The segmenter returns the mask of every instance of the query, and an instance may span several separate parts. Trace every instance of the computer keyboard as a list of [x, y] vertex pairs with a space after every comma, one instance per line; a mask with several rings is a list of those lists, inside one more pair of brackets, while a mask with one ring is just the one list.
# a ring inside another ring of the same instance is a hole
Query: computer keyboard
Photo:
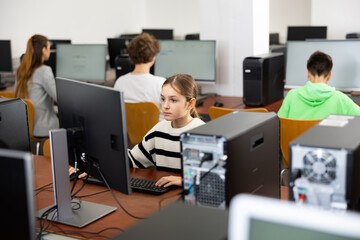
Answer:
[[[155, 186], [156, 181], [138, 178], [131, 177], [130, 180], [131, 187], [134, 192], [138, 192], [147, 193], [155, 195], [159, 195], [169, 191], [169, 190], [173, 189], [173, 186], [167, 187], [161, 187]], [[87, 183], [105, 186], [105, 184], [100, 180], [91, 176], [89, 176], [87, 180]]]

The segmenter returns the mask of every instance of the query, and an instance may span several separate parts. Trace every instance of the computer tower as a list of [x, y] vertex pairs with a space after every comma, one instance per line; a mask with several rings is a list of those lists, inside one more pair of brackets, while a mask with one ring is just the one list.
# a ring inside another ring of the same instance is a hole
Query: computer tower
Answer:
[[183, 188], [185, 193], [183, 198], [185, 202], [194, 205], [206, 206], [225, 209], [232, 197], [239, 193], [248, 193], [276, 198], [280, 198], [279, 171], [280, 164], [279, 129], [279, 119], [275, 113], [264, 113], [236, 111], [216, 119], [180, 135], [182, 162]]
[[270, 54], [261, 55], [250, 57], [245, 58], [243, 62], [243, 100], [246, 105], [251, 106], [261, 106], [269, 104], [283, 98], [284, 84], [284, 55], [281, 53], [268, 53]]
[[124, 75], [132, 71], [133, 71], [134, 67], [135, 66], [131, 64], [130, 57], [128, 56], [121, 56], [119, 55], [115, 57], [114, 64], [116, 75], [116, 79], [123, 75]]
[[308, 204], [320, 206], [324, 208], [360, 210], [360, 116], [335, 115], [331, 115], [326, 118], [294, 140], [289, 145], [290, 155], [290, 179], [289, 188], [290, 199]]

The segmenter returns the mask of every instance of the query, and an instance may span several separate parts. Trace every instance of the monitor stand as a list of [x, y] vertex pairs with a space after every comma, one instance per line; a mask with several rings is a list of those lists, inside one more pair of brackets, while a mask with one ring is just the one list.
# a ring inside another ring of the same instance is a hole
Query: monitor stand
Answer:
[[37, 217], [40, 218], [49, 210], [55, 207], [58, 208], [47, 215], [46, 219], [64, 224], [81, 228], [94, 221], [116, 210], [116, 207], [108, 206], [101, 204], [83, 201], [80, 202], [80, 207], [73, 205], [71, 198], [68, 158], [67, 139], [67, 131], [64, 129], [57, 129], [49, 131], [52, 165], [54, 196], [55, 204], [40, 210], [37, 213]]

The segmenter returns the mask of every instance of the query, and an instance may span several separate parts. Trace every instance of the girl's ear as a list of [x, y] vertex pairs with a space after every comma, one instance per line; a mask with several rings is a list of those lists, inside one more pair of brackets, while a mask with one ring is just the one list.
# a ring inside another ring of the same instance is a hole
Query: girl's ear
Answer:
[[194, 98], [192, 98], [189, 102], [188, 110], [190, 110], [194, 108], [195, 107], [196, 99]]

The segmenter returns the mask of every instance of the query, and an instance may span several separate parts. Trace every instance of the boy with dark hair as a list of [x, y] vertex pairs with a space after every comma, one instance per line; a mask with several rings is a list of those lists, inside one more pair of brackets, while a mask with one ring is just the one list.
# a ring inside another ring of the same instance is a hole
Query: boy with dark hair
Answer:
[[290, 90], [284, 100], [281, 107], [278, 112], [278, 116], [287, 118], [308, 120], [315, 119], [322, 119], [331, 114], [360, 115], [360, 107], [347, 96], [343, 93], [328, 85], [327, 83], [330, 79], [333, 64], [331, 56], [319, 51], [317, 51], [312, 54], [307, 62], [307, 74], [308, 82], [301, 88]]
[[[144, 102], [155, 102], [160, 107], [160, 97], [162, 84], [164, 83], [165, 79], [164, 77], [156, 76], [150, 73], [150, 68], [154, 65], [156, 55], [160, 52], [160, 43], [155, 37], [147, 33], [144, 33], [139, 35], [129, 42], [127, 49], [131, 62], [135, 67], [133, 71], [118, 78], [115, 83], [114, 88], [120, 91], [124, 92], [124, 96], [125, 102], [133, 103]], [[162, 111], [160, 114], [160, 120], [164, 119]]]

